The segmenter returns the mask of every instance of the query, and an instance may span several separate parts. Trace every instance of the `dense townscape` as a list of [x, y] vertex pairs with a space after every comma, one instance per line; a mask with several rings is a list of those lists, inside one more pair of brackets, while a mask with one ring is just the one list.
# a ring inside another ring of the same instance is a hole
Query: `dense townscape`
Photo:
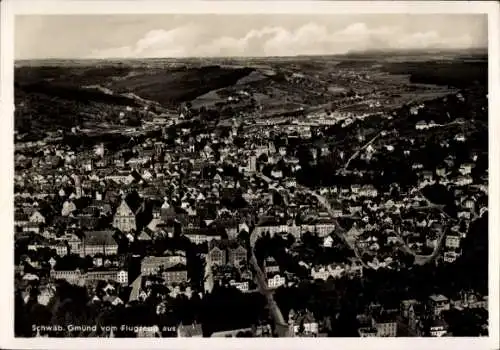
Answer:
[[488, 336], [488, 126], [486, 60], [458, 58], [389, 63], [382, 57], [355, 58], [265, 59], [246, 62], [248, 67], [210, 62], [91, 63], [77, 63], [16, 67], [15, 199], [15, 333], [21, 337], [312, 337]]

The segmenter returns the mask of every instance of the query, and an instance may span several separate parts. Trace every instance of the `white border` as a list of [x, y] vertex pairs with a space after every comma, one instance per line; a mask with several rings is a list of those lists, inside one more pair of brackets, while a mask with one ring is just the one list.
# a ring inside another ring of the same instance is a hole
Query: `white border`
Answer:
[[[1, 235], [0, 253], [3, 282], [1, 290], [0, 337], [2, 348], [64, 349], [91, 348], [135, 349], [140, 348], [179, 348], [196, 349], [202, 346], [212, 346], [217, 349], [282, 347], [292, 349], [301, 349], [308, 346], [348, 349], [366, 348], [391, 349], [407, 348], [422, 349], [499, 349], [499, 258], [499, 206], [500, 192], [499, 181], [500, 148], [496, 137], [500, 136], [499, 119], [499, 65], [500, 61], [499, 50], [499, 3], [492, 1], [476, 2], [454, 1], [358, 1], [203, 1], [113, 0], [109, 1], [33, 0], [3, 0], [1, 4], [1, 51], [0, 99], [1, 103], [0, 159], [4, 165], [0, 183], [0, 222], [4, 231]], [[490, 158], [489, 203], [489, 268], [490, 295], [489, 300], [490, 324], [490, 336], [482, 338], [366, 338], [340, 338], [220, 339], [209, 338], [135, 339], [105, 339], [101, 338], [57, 339], [38, 338], [28, 339], [17, 339], [13, 337], [13, 237], [12, 233], [13, 221], [13, 60], [14, 14], [146, 14], [171, 13], [194, 14], [210, 13], [227, 14], [285, 14], [410, 13], [487, 13], [489, 17], [489, 154]]]
[[142, 0], [41, 0], [15, 0], [15, 14], [66, 14], [71, 13], [84, 14], [145, 14], [170, 13], [193, 14], [197, 13], [240, 14], [291, 14], [366, 13], [453, 13], [486, 13], [498, 7], [487, 1], [479, 1], [472, 4], [462, 1], [348, 1], [252, 1], [184, 1]]

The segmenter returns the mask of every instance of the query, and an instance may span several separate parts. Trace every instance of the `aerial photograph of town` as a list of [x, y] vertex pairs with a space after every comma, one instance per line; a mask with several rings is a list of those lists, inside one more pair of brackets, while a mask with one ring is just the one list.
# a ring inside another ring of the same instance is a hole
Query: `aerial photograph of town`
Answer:
[[184, 337], [485, 337], [489, 336], [488, 289], [488, 39], [486, 15], [339, 15], [333, 19], [327, 15], [35, 15], [17, 16], [15, 23], [14, 199], [15, 337], [46, 337], [157, 338]]

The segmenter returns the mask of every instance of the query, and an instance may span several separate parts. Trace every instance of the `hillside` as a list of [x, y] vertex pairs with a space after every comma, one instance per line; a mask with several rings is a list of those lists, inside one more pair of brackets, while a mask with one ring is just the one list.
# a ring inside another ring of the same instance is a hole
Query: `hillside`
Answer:
[[[15, 69], [16, 129], [21, 132], [61, 128], [66, 129], [82, 123], [115, 123], [126, 106], [153, 106], [176, 111], [184, 102], [190, 102], [194, 108], [214, 109], [217, 114], [227, 115], [241, 111], [250, 114], [261, 109], [258, 118], [267, 118], [303, 108], [308, 111], [334, 110], [357, 113], [388, 112], [407, 104], [436, 99], [462, 89], [486, 87], [487, 81], [487, 62], [479, 56], [470, 61], [460, 59], [432, 60], [433, 55], [406, 62], [390, 62], [378, 55], [355, 55], [351, 57], [325, 56], [304, 57], [229, 59], [206, 59], [123, 61], [79, 61], [18, 64]], [[369, 108], [370, 102], [379, 99], [383, 103], [379, 109]], [[450, 106], [454, 118], [466, 113]], [[435, 122], [447, 115], [432, 115]], [[429, 117], [434, 113], [429, 105]]]
[[156, 101], [164, 105], [174, 105], [178, 103], [191, 100], [210, 91], [234, 85], [240, 79], [250, 74], [253, 70], [252, 68], [223, 68], [219, 66], [208, 66], [197, 68], [187, 68], [172, 70], [154, 70], [150, 71], [146, 70], [122, 80], [112, 80], [105, 85], [112, 90], [119, 93], [131, 91], [140, 97]]
[[148, 100], [157, 102], [167, 108], [177, 107], [179, 103], [191, 100], [210, 91], [232, 85], [253, 71], [251, 68], [223, 68], [216, 66], [165, 69], [161, 68], [127, 67], [119, 64], [114, 66], [76, 66], [18, 67], [15, 71], [15, 100], [16, 104], [15, 127], [21, 133], [47, 129], [67, 129], [84, 122], [116, 121], [118, 113], [127, 106], [134, 107], [148, 104]]

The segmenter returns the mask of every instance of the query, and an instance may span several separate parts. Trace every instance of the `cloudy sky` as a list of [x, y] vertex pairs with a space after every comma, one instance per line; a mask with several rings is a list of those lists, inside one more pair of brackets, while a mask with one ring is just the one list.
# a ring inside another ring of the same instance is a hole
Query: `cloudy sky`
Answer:
[[319, 15], [170, 15], [39, 15], [17, 16], [15, 22], [15, 59], [71, 58], [119, 58], [233, 56], [282, 56], [328, 54], [339, 54], [354, 50], [380, 49], [455, 48], [470, 48], [487, 47], [487, 19], [485, 15], [435, 14]]

